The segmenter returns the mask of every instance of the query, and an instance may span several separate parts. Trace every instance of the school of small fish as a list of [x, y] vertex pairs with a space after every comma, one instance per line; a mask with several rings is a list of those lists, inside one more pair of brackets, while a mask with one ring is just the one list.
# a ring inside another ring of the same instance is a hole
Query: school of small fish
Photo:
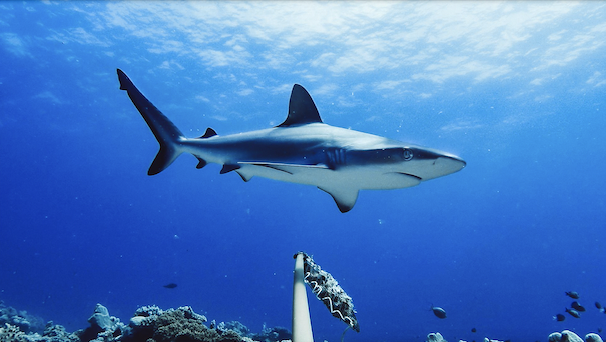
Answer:
[[[573, 299], [574, 299], [569, 308], [565, 307], [565, 312], [571, 316], [575, 318], [580, 318], [582, 313], [586, 311], [586, 308], [577, 301], [580, 297], [579, 293], [575, 291], [569, 291], [564, 294]], [[602, 313], [606, 314], [606, 310], [601, 304], [601, 303], [596, 301], [594, 304], [597, 309]], [[566, 320], [566, 316], [560, 313], [559, 313], [552, 318], [559, 322]]]
[[[570, 304], [570, 308], [566, 307], [565, 312], [575, 318], [581, 318], [581, 313], [586, 311], [586, 308], [580, 304], [578, 300], [581, 296], [575, 291], [569, 291], [564, 294], [575, 300]], [[434, 315], [440, 319], [444, 319], [447, 317], [446, 312], [443, 308], [436, 306], [432, 305], [431, 309]], [[552, 317], [556, 321], [560, 322], [566, 320], [566, 315], [559, 313]], [[602, 306], [600, 302], [596, 301], [594, 304], [596, 308], [602, 313], [606, 314], [606, 308]], [[477, 331], [476, 328], [472, 328], [470, 332], [474, 333]], [[599, 327], [598, 332], [600, 332], [603, 330]]]

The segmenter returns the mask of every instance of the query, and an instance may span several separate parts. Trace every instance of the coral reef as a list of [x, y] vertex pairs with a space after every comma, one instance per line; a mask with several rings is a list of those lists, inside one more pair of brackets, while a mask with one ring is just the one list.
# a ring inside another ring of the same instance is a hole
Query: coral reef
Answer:
[[594, 333], [590, 333], [585, 336], [585, 341], [588, 342], [603, 342], [602, 338], [598, 335]]
[[[205, 316], [195, 313], [191, 307], [185, 306], [174, 309], [163, 310], [154, 305], [138, 308], [127, 324], [123, 323], [117, 318], [110, 315], [108, 309], [101, 304], [97, 304], [92, 315], [88, 318], [89, 327], [71, 333], [67, 332], [63, 326], [53, 324], [52, 320], [41, 328], [42, 319], [7, 306], [0, 300], [0, 342], [290, 342], [292, 335], [288, 329], [283, 327], [268, 327], [264, 325], [261, 333], [251, 333], [249, 329], [238, 321], [220, 322], [211, 321], [208, 327], [204, 324], [208, 321]], [[603, 342], [602, 338], [594, 333], [590, 333], [585, 336], [584, 340], [572, 331], [566, 330], [550, 334], [548, 338], [549, 342]], [[437, 332], [428, 334], [425, 342], [447, 342], [441, 334]], [[493, 339], [484, 338], [483, 342], [501, 342]]]
[[52, 321], [48, 322], [44, 328], [34, 333], [31, 322], [38, 322], [42, 319], [33, 319], [24, 312], [18, 312], [12, 308], [2, 306], [0, 313], [4, 319], [3, 324], [0, 328], [0, 342], [242, 342], [275, 342], [291, 339], [291, 332], [284, 327], [264, 328], [260, 334], [251, 334], [246, 326], [237, 321], [213, 323], [208, 327], [204, 324], [207, 320], [205, 316], [197, 314], [188, 306], [181, 307], [174, 309], [163, 310], [156, 306], [145, 306], [138, 309], [127, 325], [114, 316], [110, 316], [109, 311], [102, 304], [97, 304], [92, 315], [88, 320], [90, 326], [69, 334], [63, 326], [55, 325]]
[[26, 334], [19, 329], [19, 327], [11, 325], [5, 322], [4, 327], [0, 327], [0, 341], [17, 341], [15, 342], [27, 341], [25, 338]]
[[432, 333], [428, 334], [426, 342], [447, 342], [439, 332], [437, 333]]
[[8, 323], [5, 323], [4, 327], [0, 327], [0, 341], [3, 342], [80, 342], [80, 340], [76, 334], [66, 332], [63, 326], [59, 325], [54, 325], [51, 320], [46, 326], [42, 334], [37, 333], [27, 333], [23, 331], [17, 326], [12, 325]]
[[0, 326], [3, 326], [7, 323], [11, 325], [19, 328], [22, 332], [29, 333], [36, 333], [34, 332], [42, 333], [45, 328], [45, 323], [43, 319], [39, 317], [28, 314], [26, 311], [19, 311], [9, 306], [6, 306], [3, 301], [0, 301]]
[[205, 326], [206, 318], [194, 312], [190, 307], [187, 306], [176, 309], [171, 309], [164, 311], [156, 307], [147, 307], [142, 310], [137, 310], [136, 316], [131, 319], [131, 324], [133, 335], [133, 339], [137, 341], [148, 341], [151, 339], [156, 342], [179, 342], [183, 341], [210, 342], [239, 342], [244, 339], [236, 332], [230, 329], [223, 330], [215, 329], [211, 329]]
[[218, 323], [220, 324], [215, 324], [215, 323], [214, 319], [211, 323], [211, 328], [216, 327], [217, 330], [223, 331], [228, 330], [232, 330], [236, 332], [241, 336], [248, 336], [250, 333], [249, 329], [241, 323], [237, 321], [223, 322]]
[[131, 329], [123, 323], [117, 318], [109, 315], [108, 309], [101, 304], [97, 304], [93, 314], [88, 320], [90, 326], [85, 329], [76, 331], [74, 334], [78, 336], [80, 341], [92, 341], [99, 342], [125, 340], [125, 338], [131, 335]]
[[[573, 332], [568, 330], [565, 330], [561, 332], [555, 332], [550, 334], [548, 338], [549, 342], [583, 342], [583, 339]], [[593, 333], [590, 333], [585, 336], [585, 342], [602, 342], [602, 338], [597, 334]]]
[[291, 340], [292, 338], [292, 333], [287, 328], [283, 327], [274, 327], [270, 328], [265, 326], [260, 334], [253, 334], [249, 336], [255, 341], [264, 342], [277, 342]]

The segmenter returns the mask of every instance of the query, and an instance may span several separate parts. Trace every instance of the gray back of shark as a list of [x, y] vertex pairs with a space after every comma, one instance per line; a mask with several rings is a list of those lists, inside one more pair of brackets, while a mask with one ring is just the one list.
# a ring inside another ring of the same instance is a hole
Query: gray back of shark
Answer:
[[208, 162], [222, 165], [221, 174], [235, 171], [245, 182], [256, 176], [288, 182], [313, 185], [330, 194], [342, 213], [352, 209], [357, 201], [359, 190], [379, 190], [404, 188], [417, 185], [421, 182], [454, 173], [465, 167], [466, 163], [458, 157], [444, 152], [403, 143], [383, 137], [328, 125], [323, 123], [316, 106], [308, 92], [301, 85], [295, 84], [291, 94], [288, 116], [282, 124], [272, 128], [222, 136], [210, 128], [199, 138], [188, 138], [139, 91], [125, 73], [117, 69], [121, 90], [125, 90], [160, 144], [160, 149], [147, 174], [153, 175], [163, 171], [183, 152], [192, 153], [198, 160], [197, 168], [203, 168]]

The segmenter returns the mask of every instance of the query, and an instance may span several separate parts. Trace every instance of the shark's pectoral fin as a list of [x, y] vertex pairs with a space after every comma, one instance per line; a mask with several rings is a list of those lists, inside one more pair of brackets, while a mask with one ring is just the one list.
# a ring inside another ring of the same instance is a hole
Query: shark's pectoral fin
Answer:
[[350, 211], [354, 206], [356, 202], [358, 197], [359, 189], [344, 187], [333, 187], [335, 188], [327, 187], [318, 187], [319, 189], [324, 191], [331, 195], [335, 201], [340, 211], [343, 213]]
[[236, 164], [224, 164], [221, 170], [220, 169], [220, 174], [223, 174], [236, 170], [240, 168], [240, 166]]

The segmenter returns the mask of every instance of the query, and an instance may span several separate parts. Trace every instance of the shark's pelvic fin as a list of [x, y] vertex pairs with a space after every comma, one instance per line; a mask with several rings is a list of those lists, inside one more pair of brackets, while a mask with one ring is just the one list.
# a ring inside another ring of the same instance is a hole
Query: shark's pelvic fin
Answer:
[[235, 164], [225, 164], [220, 171], [220, 174], [224, 174], [238, 169], [240, 168], [240, 166]]
[[281, 124], [276, 127], [282, 127], [312, 123], [323, 123], [315, 104], [310, 95], [305, 88], [298, 84], [295, 84], [292, 90], [289, 106], [289, 111], [287, 119]]
[[235, 170], [235, 171], [241, 178], [244, 182], [248, 182], [253, 176], [246, 173], [241, 170], [243, 169], [237, 169], [239, 170]]
[[336, 187], [332, 188], [324, 187], [318, 187], [319, 189], [324, 191], [331, 195], [335, 201], [340, 211], [343, 213], [350, 211], [354, 206], [357, 200], [359, 192], [359, 189], [344, 187]]
[[180, 130], [140, 92], [124, 72], [117, 68], [117, 71], [121, 90], [126, 90], [131, 100], [142, 116], [153, 133], [160, 145], [160, 150], [151, 165], [148, 171], [148, 175], [154, 175], [161, 172], [171, 164], [181, 153], [178, 149], [179, 140], [184, 139], [184, 137]]

